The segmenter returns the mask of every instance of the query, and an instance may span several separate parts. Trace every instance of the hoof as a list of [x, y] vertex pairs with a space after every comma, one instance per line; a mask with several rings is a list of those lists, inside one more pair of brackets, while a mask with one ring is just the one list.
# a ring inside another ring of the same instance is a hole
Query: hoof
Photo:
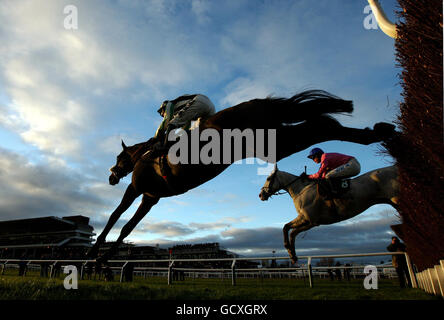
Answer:
[[298, 259], [296, 255], [294, 258], [291, 258], [291, 261], [293, 265], [297, 263], [298, 261]]
[[393, 136], [395, 132], [395, 126], [392, 124], [382, 122], [380, 123], [376, 123], [374, 126], [374, 130], [381, 139], [387, 139]]

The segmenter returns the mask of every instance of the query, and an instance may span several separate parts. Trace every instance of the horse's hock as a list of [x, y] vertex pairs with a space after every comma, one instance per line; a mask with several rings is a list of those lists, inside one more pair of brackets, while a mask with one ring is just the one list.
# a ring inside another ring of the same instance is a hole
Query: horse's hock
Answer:
[[396, 52], [398, 66], [403, 67], [400, 76], [404, 100], [400, 105], [399, 125], [402, 131], [399, 138], [386, 144], [387, 150], [396, 159], [399, 170], [401, 187], [399, 210], [403, 224], [392, 227], [395, 232], [406, 243], [409, 254], [420, 271], [431, 267], [444, 257], [444, 198], [442, 194], [444, 187], [444, 154], [443, 131], [443, 55], [442, 2], [438, 0], [423, 1], [420, 5], [415, 0], [398, 0], [401, 10], [398, 14], [401, 21], [397, 27]]

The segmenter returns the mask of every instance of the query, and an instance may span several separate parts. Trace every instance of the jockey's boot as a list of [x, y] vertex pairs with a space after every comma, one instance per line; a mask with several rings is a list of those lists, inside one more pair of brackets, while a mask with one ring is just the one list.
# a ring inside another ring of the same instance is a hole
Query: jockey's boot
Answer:
[[339, 196], [340, 194], [339, 186], [340, 182], [340, 178], [331, 178], [329, 179], [325, 179], [327, 183], [329, 192], [328, 193], [330, 194], [331, 198], [335, 198]]
[[334, 199], [334, 195], [332, 192], [332, 188], [331, 181], [328, 179], [318, 179], [318, 194], [327, 201]]

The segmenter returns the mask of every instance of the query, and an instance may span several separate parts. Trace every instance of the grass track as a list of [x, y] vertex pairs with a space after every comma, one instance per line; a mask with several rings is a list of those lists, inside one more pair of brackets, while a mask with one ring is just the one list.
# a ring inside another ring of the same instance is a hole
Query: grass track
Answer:
[[35, 273], [30, 272], [26, 277], [16, 277], [16, 271], [7, 271], [0, 279], [0, 300], [141, 300], [272, 300], [434, 300], [439, 299], [418, 289], [400, 289], [397, 280], [380, 280], [378, 284], [378, 290], [366, 290], [363, 286], [363, 280], [341, 281], [331, 281], [327, 279], [314, 279], [315, 288], [308, 288], [308, 282], [300, 279], [237, 279], [237, 285], [233, 287], [230, 279], [186, 279], [180, 282], [175, 282], [172, 286], [168, 286], [165, 278], [150, 278], [144, 279], [136, 276], [132, 283], [107, 282], [100, 280], [79, 280], [77, 290], [66, 290], [63, 285], [63, 279], [49, 279], [41, 278]]

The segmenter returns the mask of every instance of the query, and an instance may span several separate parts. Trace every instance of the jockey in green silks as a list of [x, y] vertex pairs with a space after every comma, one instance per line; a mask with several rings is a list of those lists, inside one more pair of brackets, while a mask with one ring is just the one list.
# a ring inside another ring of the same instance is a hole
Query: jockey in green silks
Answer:
[[157, 156], [168, 149], [168, 135], [170, 131], [179, 128], [186, 130], [190, 129], [191, 122], [200, 119], [205, 120], [215, 113], [215, 107], [209, 98], [201, 94], [196, 94], [192, 95], [184, 95], [170, 101], [168, 100], [164, 101], [158, 110], [158, 112], [164, 119], [156, 131], [155, 137], [156, 143], [153, 147], [153, 151], [151, 157]]

